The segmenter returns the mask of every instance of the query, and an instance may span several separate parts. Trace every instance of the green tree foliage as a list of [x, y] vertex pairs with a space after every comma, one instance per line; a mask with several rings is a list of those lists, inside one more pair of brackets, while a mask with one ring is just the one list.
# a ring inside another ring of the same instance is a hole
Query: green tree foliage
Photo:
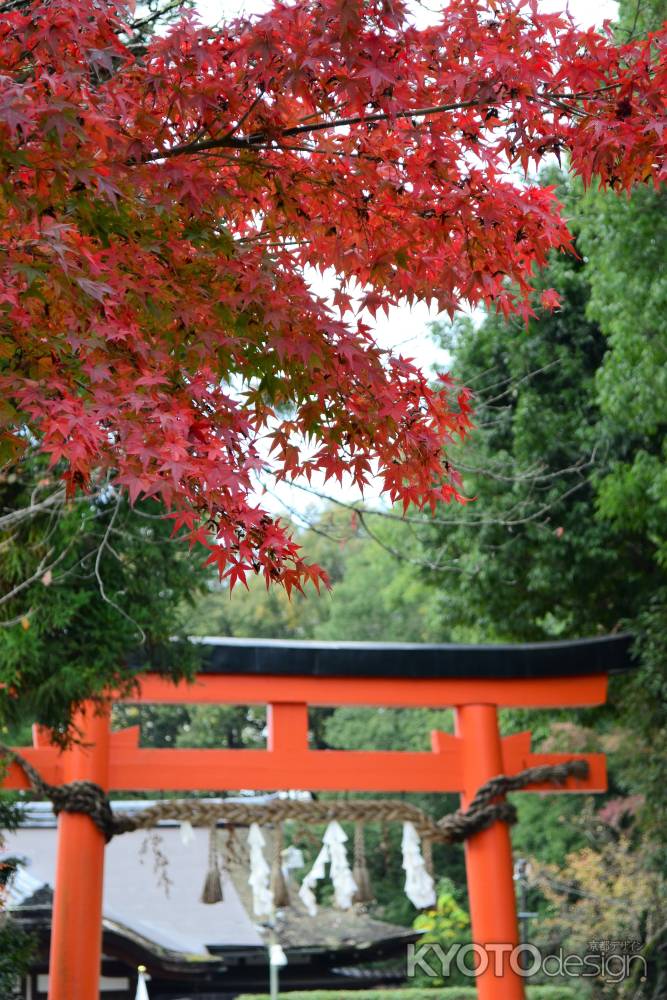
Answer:
[[[482, 640], [526, 640], [591, 635], [623, 628], [635, 634], [636, 669], [632, 674], [613, 678], [608, 708], [581, 714], [580, 723], [589, 727], [589, 746], [580, 745], [576, 726], [566, 727], [557, 714], [505, 712], [504, 725], [510, 729], [528, 726], [558, 750], [608, 749], [611, 791], [630, 803], [624, 820], [648, 870], [664, 865], [664, 828], [667, 817], [664, 770], [667, 747], [667, 523], [666, 511], [667, 341], [667, 192], [639, 191], [615, 205], [597, 192], [583, 193], [576, 185], [564, 191], [574, 223], [580, 257], [552, 259], [542, 280], [559, 290], [563, 307], [552, 315], [541, 311], [526, 331], [496, 316], [488, 316], [478, 331], [463, 322], [440, 334], [454, 351], [456, 374], [478, 390], [477, 430], [471, 446], [459, 452], [467, 493], [477, 499], [454, 524], [435, 525], [431, 543], [466, 572], [441, 579], [442, 618], [479, 631]], [[566, 855], [576, 859], [587, 849], [582, 838], [594, 834], [572, 820], [581, 807], [576, 797], [516, 796], [520, 820], [512, 835], [516, 851], [558, 866]], [[552, 745], [560, 725], [561, 746]], [[654, 996], [649, 982], [641, 996]]]
[[588, 259], [587, 272], [592, 290], [588, 314], [599, 323], [607, 338], [608, 349], [597, 376], [596, 388], [604, 426], [614, 452], [611, 463], [597, 486], [600, 516], [622, 533], [634, 532], [644, 543], [645, 568], [655, 576], [667, 567], [667, 449], [664, 436], [667, 423], [667, 219], [667, 190], [637, 190], [631, 198], [615, 204], [595, 193], [585, 198], [581, 245]]
[[[619, 609], [605, 606], [610, 576], [621, 595], [632, 590], [632, 581], [609, 545], [609, 529], [594, 521], [591, 471], [599, 460], [598, 411], [594, 396], [594, 379], [605, 350], [604, 338], [585, 313], [589, 293], [582, 262], [573, 257], [555, 258], [540, 278], [543, 288], [555, 286], [562, 296], [562, 309], [552, 314], [539, 313], [539, 320], [528, 327], [491, 314], [477, 331], [468, 320], [456, 324], [452, 330], [440, 331], [455, 354], [455, 372], [477, 391], [477, 433], [459, 456], [466, 495], [476, 498], [459, 517], [434, 529], [433, 546], [447, 551], [446, 565], [455, 564], [460, 572], [443, 578], [440, 593], [443, 620], [451, 624], [454, 635], [473, 628], [482, 640], [538, 640], [561, 634], [581, 635], [612, 627], [618, 621]], [[591, 622], [590, 605], [595, 606], [598, 620]]]
[[365, 518], [360, 524], [357, 537], [347, 553], [344, 575], [333, 591], [329, 616], [313, 630], [317, 639], [333, 640], [424, 642], [440, 641], [448, 638], [448, 630], [440, 620], [437, 594], [419, 571], [427, 555], [419, 539], [410, 534], [410, 526], [390, 510], [388, 518], [373, 518], [372, 526]]
[[[0, 997], [4, 1000], [19, 1000], [20, 996], [18, 989], [19, 977], [27, 972], [33, 952], [34, 945], [33, 938], [14, 923], [5, 911], [4, 904], [5, 888], [15, 869], [16, 862], [9, 858], [0, 863]], [[0, 830], [14, 830], [20, 821], [20, 807], [0, 798]], [[2, 834], [0, 832], [0, 850], [3, 846]], [[0, 777], [2, 774], [2, 765], [0, 765]]]
[[[633, 592], [624, 612], [637, 638], [638, 669], [630, 682], [620, 681], [612, 693], [624, 707], [625, 744], [617, 758], [629, 787], [645, 794], [644, 825], [664, 848], [667, 802], [663, 773], [667, 750], [667, 443], [667, 193], [664, 186], [658, 189], [635, 189], [629, 199], [619, 199], [615, 205], [597, 191], [588, 192], [581, 207], [581, 245], [587, 259], [586, 271], [592, 294], [587, 313], [605, 332], [608, 348], [595, 381], [602, 428], [610, 444], [610, 462], [597, 481], [596, 517], [632, 546], [624, 568], [633, 576]], [[667, 0], [620, 0], [619, 33], [638, 35], [659, 28], [667, 18]]]
[[622, 0], [619, 4], [617, 26], [616, 30], [620, 42], [622, 43], [631, 38], [641, 37], [660, 27], [667, 18], [667, 3], [663, 0]]
[[339, 708], [327, 719], [324, 729], [327, 745], [333, 748], [345, 748], [357, 750], [391, 750], [426, 751], [430, 749], [430, 732], [437, 729], [451, 733], [453, 729], [452, 710], [422, 709], [361, 709], [347, 706]]
[[30, 453], [17, 469], [0, 478], [0, 582], [3, 595], [0, 626], [0, 723], [7, 728], [35, 720], [66, 733], [72, 707], [92, 694], [100, 696], [105, 690], [126, 687], [144, 662], [175, 677], [185, 674], [197, 661], [197, 649], [171, 640], [184, 633], [181, 607], [203, 587], [207, 576], [197, 562], [170, 538], [170, 526], [154, 503], [146, 501], [131, 509], [110, 490], [73, 502], [67, 501], [55, 468], [49, 470], [44, 459]]
[[527, 330], [490, 315], [477, 332], [464, 323], [445, 333], [455, 353], [456, 373], [479, 390], [478, 429], [472, 447], [461, 452], [467, 492], [477, 497], [456, 526], [434, 528], [433, 546], [442, 546], [467, 574], [442, 581], [443, 617], [479, 627], [482, 639], [537, 640], [554, 636], [575, 637], [628, 628], [637, 636], [638, 670], [613, 682], [610, 710], [597, 714], [599, 728], [620, 724], [626, 734], [616, 749], [614, 773], [621, 789], [644, 792], [653, 830], [658, 831], [667, 816], [667, 797], [660, 777], [666, 744], [667, 524], [665, 427], [667, 423], [667, 276], [667, 197], [664, 191], [637, 191], [628, 199], [614, 204], [596, 192], [583, 195], [577, 187], [565, 193], [575, 221], [580, 256], [553, 259], [541, 280], [559, 290], [563, 308], [549, 316], [538, 308], [538, 318]]

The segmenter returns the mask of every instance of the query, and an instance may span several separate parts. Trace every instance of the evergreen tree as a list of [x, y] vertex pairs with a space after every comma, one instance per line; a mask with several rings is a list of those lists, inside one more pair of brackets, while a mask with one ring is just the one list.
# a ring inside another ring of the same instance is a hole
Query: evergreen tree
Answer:
[[100, 698], [110, 691], [127, 689], [146, 665], [175, 677], [185, 676], [198, 660], [197, 648], [173, 640], [186, 634], [183, 607], [203, 588], [209, 574], [172, 539], [170, 525], [155, 502], [145, 501], [132, 508], [110, 488], [72, 502], [67, 499], [56, 469], [49, 469], [45, 459], [30, 451], [13, 471], [0, 476], [0, 560], [1, 618], [0, 623], [0, 723], [6, 728], [37, 721], [67, 736], [73, 707], [91, 695]]
[[539, 314], [526, 331], [493, 315], [486, 318], [479, 331], [461, 323], [446, 333], [455, 355], [456, 373], [478, 389], [477, 429], [471, 447], [460, 451], [466, 494], [477, 497], [453, 526], [434, 527], [433, 546], [442, 547], [467, 573], [440, 581], [443, 618], [479, 630], [483, 640], [536, 640], [558, 636], [572, 638], [625, 628], [635, 634], [636, 670], [613, 680], [609, 707], [590, 717], [601, 734], [613, 725], [619, 733], [611, 760], [616, 790], [643, 794], [642, 831], [662, 845], [667, 803], [662, 775], [667, 747], [667, 605], [666, 428], [667, 290], [664, 274], [667, 240], [665, 191], [636, 191], [626, 202], [614, 204], [598, 193], [583, 194], [576, 185], [567, 194], [581, 258], [552, 260], [543, 278], [560, 292], [563, 308], [551, 315]]

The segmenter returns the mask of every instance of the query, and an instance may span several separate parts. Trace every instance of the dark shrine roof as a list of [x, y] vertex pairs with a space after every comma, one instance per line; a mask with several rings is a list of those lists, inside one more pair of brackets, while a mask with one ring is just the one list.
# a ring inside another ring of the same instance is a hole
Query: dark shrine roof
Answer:
[[626, 633], [578, 640], [515, 644], [489, 644], [485, 645], [333, 642], [206, 637], [193, 640], [205, 647], [202, 673], [298, 676], [406, 678], [543, 678], [616, 673], [633, 667], [631, 653], [632, 637]]
[[[159, 849], [164, 867], [158, 867], [144, 829], [114, 837], [106, 847], [103, 908], [105, 932], [143, 952], [137, 960], [188, 968], [188, 973], [200, 973], [203, 966], [237, 955], [265, 954], [268, 934], [265, 922], [253, 913], [246, 831], [238, 827], [222, 873], [223, 901], [212, 906], [201, 903], [200, 893], [208, 867], [208, 829], [195, 827], [187, 844], [182, 837], [179, 822], [159, 824]], [[298, 880], [287, 879], [290, 905], [279, 911], [275, 931], [293, 966], [313, 955], [328, 954], [339, 963], [374, 959], [395, 952], [419, 937], [419, 932], [375, 918], [361, 906], [344, 912], [329, 906], [320, 906], [316, 918], [310, 917], [297, 894]], [[8, 886], [8, 904], [15, 917], [22, 914], [49, 920], [56, 865], [57, 829], [51, 802], [26, 802], [20, 828], [3, 834], [6, 842], [0, 853], [0, 861], [13, 856], [21, 861]], [[151, 800], [117, 801], [111, 805], [123, 812], [152, 805]], [[272, 857], [274, 831], [265, 827], [266, 857]], [[247, 801], [261, 802], [274, 796], [244, 796]], [[160, 873], [168, 878], [169, 886], [160, 883]]]

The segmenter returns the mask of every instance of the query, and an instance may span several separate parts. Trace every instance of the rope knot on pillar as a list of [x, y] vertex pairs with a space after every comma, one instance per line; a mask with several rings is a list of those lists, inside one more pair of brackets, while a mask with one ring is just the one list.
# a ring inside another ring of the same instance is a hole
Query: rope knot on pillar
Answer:
[[60, 786], [46, 786], [47, 797], [51, 800], [54, 812], [57, 816], [60, 812], [81, 813], [88, 815], [103, 834], [108, 843], [116, 832], [115, 819], [109, 801], [105, 792], [98, 784], [90, 781], [76, 780]]
[[460, 809], [437, 820], [437, 826], [441, 839], [447, 842], [456, 842], [461, 841], [487, 828], [498, 820], [512, 825], [518, 821], [516, 807], [502, 798], [509, 792], [520, 790], [531, 784], [548, 783], [563, 786], [569, 777], [586, 778], [589, 772], [588, 762], [584, 760], [574, 760], [554, 765], [540, 765], [523, 770], [512, 776], [498, 775], [481, 785], [466, 810]]
[[95, 782], [84, 780], [77, 780], [60, 785], [52, 785], [45, 781], [33, 766], [23, 756], [0, 743], [0, 754], [12, 759], [21, 767], [29, 781], [32, 790], [38, 795], [51, 801], [56, 816], [62, 812], [87, 814], [109, 842], [117, 831], [115, 819], [107, 796], [103, 788]]

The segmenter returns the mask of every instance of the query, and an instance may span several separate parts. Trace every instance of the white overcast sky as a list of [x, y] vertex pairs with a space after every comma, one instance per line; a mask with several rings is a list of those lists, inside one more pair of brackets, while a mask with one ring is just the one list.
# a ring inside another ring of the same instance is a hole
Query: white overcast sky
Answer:
[[[273, 0], [197, 0], [196, 6], [206, 20], [211, 22], [232, 17], [240, 13], [249, 14], [263, 13], [271, 8]], [[615, 18], [617, 4], [612, 0], [570, 0], [568, 8], [582, 26], [601, 24], [605, 18]], [[541, 0], [540, 6], [543, 10], [552, 12], [564, 9], [566, 3], [559, 0]], [[430, 15], [422, 8], [417, 8], [417, 16], [426, 19]], [[438, 5], [437, 0], [430, 0], [428, 6], [435, 9]]]
[[[412, 358], [425, 370], [446, 370], [449, 362], [447, 354], [436, 347], [428, 336], [427, 325], [439, 315], [422, 303], [412, 307], [400, 306], [391, 310], [389, 317], [379, 313], [373, 324], [377, 341], [384, 347], [393, 348], [407, 357]], [[211, 23], [229, 19], [240, 14], [250, 15], [264, 13], [272, 7], [272, 0], [197, 0], [197, 8], [204, 20]], [[569, 0], [567, 8], [582, 27], [601, 24], [605, 19], [615, 19], [618, 4], [613, 0]], [[301, 491], [282, 487], [280, 493], [289, 507], [303, 510], [313, 500]], [[565, 9], [566, 0], [540, 0], [540, 6], [544, 11], [555, 12]], [[419, 5], [415, 5], [416, 20], [425, 23], [436, 18]], [[338, 490], [330, 483], [327, 492], [331, 494], [338, 493], [347, 500], [355, 496], [349, 490]], [[261, 502], [273, 510], [279, 510], [279, 502], [265, 495]], [[317, 282], [318, 291], [325, 294], [327, 285]], [[434, 9], [438, 7], [437, 0], [431, 0], [428, 6]]]

